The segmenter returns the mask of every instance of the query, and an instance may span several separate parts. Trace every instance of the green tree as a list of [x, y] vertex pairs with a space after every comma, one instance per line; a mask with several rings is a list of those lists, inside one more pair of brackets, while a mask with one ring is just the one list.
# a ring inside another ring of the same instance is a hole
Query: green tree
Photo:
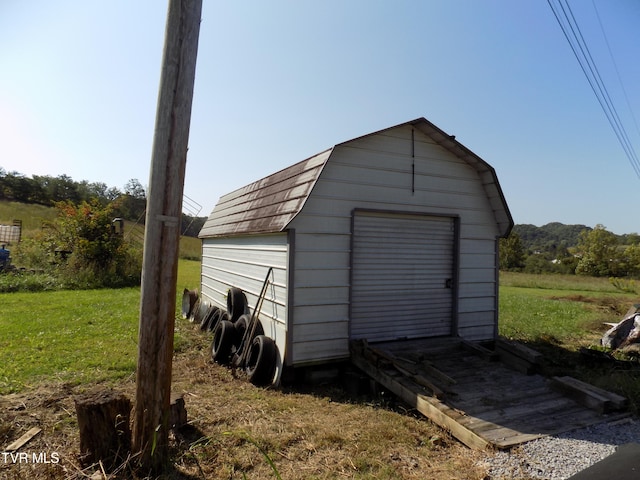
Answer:
[[634, 277], [640, 277], [640, 244], [632, 244], [625, 248], [623, 256], [624, 257], [625, 271], [626, 275]]
[[505, 270], [520, 270], [524, 267], [525, 261], [525, 253], [523, 245], [519, 235], [512, 231], [509, 236], [505, 238], [501, 238], [499, 242], [500, 264], [500, 269]]
[[589, 231], [585, 230], [580, 235], [578, 246], [576, 248], [578, 253], [579, 259], [576, 269], [576, 274], [600, 277], [607, 276], [618, 276], [622, 267], [621, 257], [618, 250], [618, 241], [616, 235], [610, 232], [602, 225], [598, 224], [593, 230]]

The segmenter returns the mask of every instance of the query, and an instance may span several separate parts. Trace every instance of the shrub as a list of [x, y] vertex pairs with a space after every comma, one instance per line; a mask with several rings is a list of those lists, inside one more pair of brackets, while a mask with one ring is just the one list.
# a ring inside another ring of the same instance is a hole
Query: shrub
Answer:
[[60, 202], [55, 205], [58, 211], [58, 217], [32, 239], [25, 240], [16, 251], [16, 263], [31, 269], [35, 269], [56, 277], [64, 288], [87, 288], [118, 287], [139, 285], [141, 276], [142, 254], [140, 247], [126, 242], [121, 234], [116, 233], [112, 225], [114, 213], [111, 206], [104, 207], [96, 201], [91, 203], [84, 202], [76, 206], [69, 202]]

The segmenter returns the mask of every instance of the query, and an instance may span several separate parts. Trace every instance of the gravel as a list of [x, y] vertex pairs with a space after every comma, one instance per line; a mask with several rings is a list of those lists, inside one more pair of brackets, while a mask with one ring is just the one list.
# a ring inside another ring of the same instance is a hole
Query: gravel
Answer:
[[615, 452], [617, 446], [629, 443], [640, 443], [640, 423], [634, 419], [628, 418], [616, 422], [604, 423], [553, 436], [545, 437], [526, 443], [509, 451], [500, 451], [490, 454], [484, 459], [489, 471], [489, 480], [507, 479], [542, 479], [555, 480], [566, 479], [596, 463]]

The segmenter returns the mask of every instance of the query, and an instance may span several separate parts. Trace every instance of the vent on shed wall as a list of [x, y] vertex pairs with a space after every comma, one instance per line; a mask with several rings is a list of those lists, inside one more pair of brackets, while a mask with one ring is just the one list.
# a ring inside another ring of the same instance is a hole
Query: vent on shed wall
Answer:
[[350, 337], [354, 339], [365, 338], [370, 341], [377, 341], [450, 335], [453, 328], [453, 276], [455, 229], [454, 218], [447, 217], [356, 211], [354, 217], [352, 261], [352, 277]]

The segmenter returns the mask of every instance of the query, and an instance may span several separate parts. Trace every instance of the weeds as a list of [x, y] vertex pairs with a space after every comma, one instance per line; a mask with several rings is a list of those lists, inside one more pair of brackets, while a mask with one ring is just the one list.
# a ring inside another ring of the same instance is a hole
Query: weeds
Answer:
[[640, 291], [637, 284], [635, 280], [631, 279], [626, 279], [615, 277], [610, 277], [609, 280], [610, 284], [614, 286], [618, 290], [625, 293], [629, 293], [639, 295]]
[[[279, 480], [283, 480], [277, 468], [272, 459], [266, 451], [249, 435], [245, 432], [241, 432], [239, 435], [240, 438], [256, 447], [260, 452], [271, 469], [275, 477]], [[236, 435], [232, 432], [225, 432], [222, 434], [229, 436], [233, 436]], [[247, 479], [245, 472], [242, 473], [244, 479]]]

